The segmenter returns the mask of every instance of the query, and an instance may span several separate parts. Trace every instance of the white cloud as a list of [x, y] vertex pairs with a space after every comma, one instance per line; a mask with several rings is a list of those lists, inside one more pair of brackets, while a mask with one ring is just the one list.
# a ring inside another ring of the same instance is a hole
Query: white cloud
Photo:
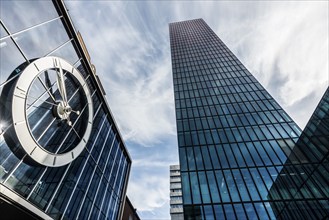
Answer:
[[136, 208], [140, 211], [151, 211], [156, 208], [163, 206], [169, 199], [168, 194], [169, 196], [169, 175], [160, 177], [158, 176], [152, 176], [147, 173], [143, 173], [145, 174], [140, 175], [140, 178], [133, 181], [129, 182], [128, 195], [134, 202]]
[[157, 62], [154, 64], [149, 64], [149, 70], [153, 74], [144, 78], [136, 78], [133, 83], [129, 84], [129, 89], [121, 84], [114, 84], [113, 87], [117, 95], [110, 97], [110, 102], [117, 103], [113, 108], [120, 122], [120, 126], [124, 132], [124, 137], [128, 140], [133, 141], [146, 146], [151, 143], [158, 143], [164, 137], [175, 134], [175, 125], [173, 122], [174, 114], [172, 84], [170, 78], [170, 64], [168, 59], [163, 61], [163, 65]]
[[[223, 33], [223, 39], [233, 51], [264, 86], [301, 127], [305, 125], [325, 90], [328, 86], [328, 7], [328, 2], [313, 3], [309, 2], [300, 2], [296, 3], [286, 2], [267, 2], [261, 3], [263, 12], [256, 13], [247, 19], [243, 20], [239, 17], [231, 22], [239, 25], [224, 24], [216, 29], [218, 34]], [[296, 107], [300, 103], [298, 102], [311, 94], [315, 97], [301, 109]]]
[[128, 195], [143, 217], [156, 219], [169, 218], [169, 165], [177, 159], [177, 146], [175, 134], [174, 105], [172, 86], [168, 28], [168, 23], [178, 21], [197, 18], [203, 18], [258, 80], [262, 83], [289, 114], [303, 127], [321, 97], [328, 82], [328, 2], [257, 2], [179, 1], [173, 2], [151, 1], [139, 2], [99, 1], [95, 2], [81, 1], [70, 1], [68, 5], [75, 24], [82, 33], [90, 53], [107, 93], [110, 105], [133, 159], [133, 166], [128, 189]]

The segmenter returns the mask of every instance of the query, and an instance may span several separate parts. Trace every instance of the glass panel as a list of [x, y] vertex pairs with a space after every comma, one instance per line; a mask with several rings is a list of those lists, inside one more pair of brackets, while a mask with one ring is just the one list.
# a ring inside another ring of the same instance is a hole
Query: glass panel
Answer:
[[222, 146], [217, 145], [216, 147], [218, 154], [220, 163], [221, 163], [222, 168], [228, 168], [228, 164], [224, 151]]
[[77, 54], [72, 44], [74, 42], [72, 41], [71, 41], [67, 43], [62, 47], [56, 50], [50, 54], [48, 55], [51, 56], [56, 56], [64, 58], [64, 59], [72, 64], [76, 63], [78, 60], [79, 59]]
[[247, 188], [249, 191], [251, 197], [253, 201], [258, 200], [260, 199], [258, 193], [251, 176], [250, 175], [249, 171], [246, 169], [241, 169], [241, 172], [246, 184]]
[[248, 134], [247, 133], [246, 129], [243, 127], [244, 128], [239, 128], [239, 130], [243, 139], [244, 142], [249, 141], [251, 141]]
[[270, 144], [268, 143], [270, 142], [264, 141], [262, 143], [263, 147], [264, 145], [265, 151], [266, 151], [273, 162], [274, 165], [278, 165], [282, 163], [281, 162], [278, 157], [277, 157]]
[[257, 166], [263, 166], [263, 163], [254, 147], [255, 146], [251, 143], [253, 142], [249, 142], [245, 144], [247, 145], [247, 147], [255, 162]]
[[64, 167], [54, 168], [48, 168], [46, 172], [38, 183], [36, 183], [36, 186], [29, 200], [37, 206], [43, 210], [44, 210], [49, 203], [49, 201], [57, 187], [64, 173], [67, 168], [67, 166], [62, 166]]
[[243, 220], [241, 219], [247, 219], [245, 214], [244, 209], [242, 205], [243, 204], [234, 204], [234, 207], [237, 218], [237, 219], [241, 220], [239, 219]]
[[245, 210], [249, 219], [252, 220], [257, 220], [259, 219], [257, 215], [256, 211], [255, 211], [252, 203], [244, 203]]
[[41, 174], [44, 169], [44, 168], [37, 167], [39, 168], [33, 167], [32, 167], [24, 163], [21, 163], [20, 165], [5, 183], [5, 184], [24, 197], [27, 197], [28, 195], [31, 191], [34, 185], [36, 184], [37, 180]]
[[208, 220], [215, 220], [215, 218], [213, 212], [212, 207], [211, 205], [208, 205], [204, 206], [204, 211], [205, 219]]
[[231, 204], [226, 204], [225, 206], [224, 204], [224, 209], [226, 214], [226, 218], [231, 220], [235, 220], [236, 219], [235, 215], [234, 210]]
[[[14, 168], [19, 161], [17, 158], [8, 147], [4, 140], [1, 140], [0, 143], [0, 182], [6, 178], [12, 169], [14, 169]], [[2, 139], [2, 136], [1, 137]]]
[[193, 170], [197, 169], [195, 167], [194, 158], [193, 149], [191, 147], [187, 147], [189, 148], [186, 148], [187, 157], [189, 168], [189, 170]]
[[217, 220], [221, 219], [225, 219], [224, 212], [221, 205], [215, 205], [214, 207], [215, 215]]
[[250, 201], [250, 196], [249, 198], [248, 192], [246, 188], [245, 184], [241, 175], [240, 174], [239, 170], [235, 169], [233, 170], [232, 171], [233, 175], [236, 182], [236, 184], [241, 196], [241, 199], [244, 201]]
[[209, 151], [212, 163], [213, 163], [214, 169], [216, 169], [220, 168], [220, 164], [218, 159], [215, 147], [212, 145], [208, 147], [209, 149]]
[[16, 32], [21, 30], [46, 21], [51, 19], [57, 17], [58, 15], [52, 2], [51, 1], [37, 0], [26, 0], [24, 1], [1, 1], [1, 5], [0, 10], [1, 18], [5, 25], [9, 30], [12, 33]]
[[239, 143], [239, 146], [242, 154], [247, 164], [247, 166], [254, 166], [254, 164], [251, 156], [246, 147], [244, 143]]
[[231, 198], [233, 202], [237, 202], [240, 201], [239, 194], [236, 188], [236, 186], [233, 178], [232, 177], [230, 170], [224, 170], [224, 174], [226, 181], [228, 187], [230, 192]]
[[270, 217], [270, 219], [271, 219], [275, 220], [276, 218], [271, 206], [269, 202], [265, 202], [264, 204], [267, 210]]
[[207, 181], [206, 177], [205, 172], [198, 172], [200, 185], [201, 192], [202, 198], [203, 203], [209, 203], [211, 202], [210, 198], [210, 194], [209, 193]]
[[261, 220], [262, 219], [269, 219], [269, 218], [265, 209], [264, 205], [261, 203], [256, 203], [254, 204], [258, 214]]
[[213, 171], [207, 171], [207, 175], [209, 184], [210, 191], [212, 199], [212, 202], [215, 203], [219, 203], [220, 201], [220, 199], [218, 190]]
[[205, 169], [210, 170], [208, 169], [212, 169], [212, 166], [208, 151], [207, 148], [209, 147], [203, 146], [205, 147], [201, 147], [203, 157], [205, 165]]
[[194, 214], [192, 219], [196, 218], [195, 219], [205, 220], [204, 216], [203, 215], [203, 211], [202, 206], [194, 206], [194, 210], [193, 208]]
[[185, 152], [185, 148], [179, 148], [179, 152], [180, 166], [182, 171], [187, 171], [187, 161]]
[[0, 26], [0, 38], [7, 36], [8, 34], [5, 30], [1, 24]]
[[183, 172], [181, 173], [182, 179], [182, 184], [183, 196], [184, 204], [192, 204], [191, 198], [190, 185], [189, 179], [188, 177], [188, 173]]
[[228, 141], [226, 137], [225, 133], [221, 128], [219, 131], [218, 129], [218, 133], [220, 138], [220, 142], [223, 143], [227, 143]]
[[199, 187], [198, 179], [197, 176], [196, 172], [191, 172], [190, 174], [191, 184], [192, 192], [193, 204], [200, 204], [201, 202]]
[[220, 194], [223, 202], [229, 202], [230, 200], [228, 193], [227, 186], [226, 188], [226, 183], [221, 171], [217, 170], [216, 169], [215, 173]]
[[194, 218], [193, 208], [194, 207], [190, 206], [186, 205], [188, 206], [184, 206], [184, 219], [190, 219]]
[[267, 154], [267, 152], [265, 152], [263, 147], [261, 143], [259, 142], [254, 142], [254, 145], [256, 149], [259, 153], [260, 157], [261, 157], [265, 164], [266, 165], [273, 165]]
[[251, 174], [257, 187], [262, 198], [262, 199], [266, 200], [267, 198], [268, 192], [265, 186], [264, 185], [261, 177], [257, 171], [256, 168], [251, 168], [250, 171]]
[[231, 147], [232, 149], [236, 159], [239, 166], [240, 167], [245, 167], [246, 165], [244, 161], [244, 159], [241, 154], [239, 148], [237, 144], [231, 144]]
[[26, 65], [21, 67], [22, 68], [17, 69], [25, 60], [17, 48], [14, 43], [10, 38], [7, 38], [3, 40], [0, 40], [0, 58], [1, 56], [0, 63], [0, 93], [2, 89], [5, 82], [11, 79], [24, 69]]
[[200, 147], [194, 147], [195, 160], [197, 165], [197, 169], [199, 170], [203, 170], [204, 168], [203, 163], [203, 159], [201, 154]]
[[[60, 19], [53, 21], [37, 27], [28, 31], [24, 32], [14, 36], [15, 39], [25, 55], [30, 59], [42, 57], [63, 44], [69, 40], [66, 32]], [[47, 43], [40, 46], [40, 42], [44, 41], [44, 39], [47, 39]]]
[[232, 168], [237, 167], [237, 164], [234, 158], [234, 156], [232, 152], [231, 147], [229, 144], [225, 144], [224, 146], [225, 152], [227, 156], [230, 159], [228, 160], [230, 163], [230, 167]]

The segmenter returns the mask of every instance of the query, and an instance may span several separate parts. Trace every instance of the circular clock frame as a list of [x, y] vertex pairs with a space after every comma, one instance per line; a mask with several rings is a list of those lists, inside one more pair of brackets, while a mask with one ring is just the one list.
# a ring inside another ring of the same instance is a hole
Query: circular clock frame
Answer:
[[[80, 72], [72, 65], [63, 59], [62, 58], [50, 56], [51, 57], [44, 57], [36, 60], [29, 64], [22, 72], [17, 81], [13, 92], [12, 107], [12, 117], [14, 130], [21, 146], [29, 157], [39, 164], [51, 167], [57, 167], [65, 165], [71, 162], [78, 157], [86, 145], [91, 133], [92, 128], [93, 114], [92, 98], [87, 84]], [[84, 120], [88, 120], [87, 126], [85, 132], [80, 141], [74, 148], [67, 152], [58, 154], [50, 152], [44, 149], [34, 138], [29, 127], [26, 111], [26, 102], [29, 90], [34, 80], [42, 71], [57, 68], [54, 63], [54, 59], [60, 62], [62, 70], [67, 72], [75, 78], [83, 90], [86, 96], [88, 108], [88, 119], [81, 119]]]

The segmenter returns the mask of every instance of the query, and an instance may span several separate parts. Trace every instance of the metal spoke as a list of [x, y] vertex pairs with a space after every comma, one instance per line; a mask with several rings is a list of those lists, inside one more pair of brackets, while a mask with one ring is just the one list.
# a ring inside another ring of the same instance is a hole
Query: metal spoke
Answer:
[[46, 91], [53, 101], [56, 102], [56, 101], [53, 95], [50, 91], [51, 87], [48, 88], [44, 83], [40, 77], [39, 75], [38, 77], [37, 77]]
[[70, 126], [79, 139], [81, 140], [81, 138], [77, 131], [75, 129], [73, 125]]
[[[47, 103], [54, 106], [58, 106], [58, 104], [55, 104], [51, 102], [45, 100], [41, 100], [43, 99], [32, 97], [34, 96], [27, 95], [27, 97], [34, 99], [37, 101], [41, 101], [45, 103]], [[36, 102], [33, 103], [29, 105], [32, 105]]]
[[56, 121], [56, 118], [54, 118], [49, 124], [47, 127], [42, 133], [37, 140], [37, 141], [41, 141], [40, 140], [48, 130], [52, 124]]
[[42, 108], [49, 110], [51, 109], [43, 106], [37, 106], [33, 104], [27, 104], [28, 106], [29, 107]]

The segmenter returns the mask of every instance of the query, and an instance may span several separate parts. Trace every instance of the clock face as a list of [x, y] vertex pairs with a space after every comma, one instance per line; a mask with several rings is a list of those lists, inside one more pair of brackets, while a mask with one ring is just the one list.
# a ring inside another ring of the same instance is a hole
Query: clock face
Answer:
[[45, 57], [36, 60], [31, 63], [23, 70], [14, 86], [12, 94], [12, 102], [11, 115], [15, 136], [25, 153], [27, 158], [42, 165], [55, 167], [64, 165], [69, 163], [79, 156], [83, 150], [89, 138], [91, 132], [93, 115], [92, 101], [88, 86], [82, 75], [76, 68], [66, 61], [58, 57]]

